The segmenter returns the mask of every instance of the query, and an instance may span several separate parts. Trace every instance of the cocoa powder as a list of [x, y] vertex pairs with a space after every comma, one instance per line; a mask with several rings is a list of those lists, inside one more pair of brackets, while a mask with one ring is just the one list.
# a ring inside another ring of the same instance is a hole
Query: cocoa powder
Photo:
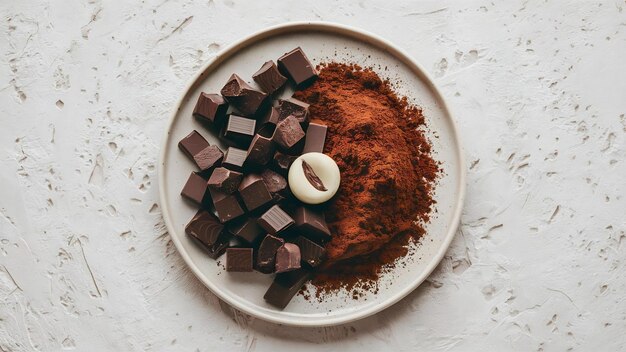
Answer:
[[440, 170], [439, 164], [431, 157], [431, 146], [425, 135], [425, 120], [420, 109], [409, 104], [406, 98], [397, 96], [389, 81], [383, 80], [371, 69], [339, 63], [328, 63], [318, 67], [319, 79], [311, 86], [295, 94], [295, 98], [309, 102], [312, 118], [329, 126], [325, 152], [338, 163], [342, 178], [340, 189], [326, 211], [327, 220], [334, 237], [326, 246], [328, 262], [318, 270], [312, 282], [317, 289], [317, 294], [344, 288], [352, 292], [355, 299], [360, 295], [360, 290], [377, 290], [377, 280], [382, 272], [394, 266], [397, 259], [406, 255], [409, 243], [418, 240], [424, 233], [423, 224], [429, 221], [429, 215], [435, 203], [432, 197], [434, 184]]

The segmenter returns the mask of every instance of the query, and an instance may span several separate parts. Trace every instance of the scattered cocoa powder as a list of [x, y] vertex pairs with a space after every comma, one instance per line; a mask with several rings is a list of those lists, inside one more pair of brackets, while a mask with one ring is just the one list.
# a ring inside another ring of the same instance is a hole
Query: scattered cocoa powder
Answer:
[[329, 129], [325, 150], [337, 163], [341, 171], [342, 181], [338, 194], [331, 202], [325, 215], [334, 238], [326, 245], [328, 260], [324, 267], [319, 269], [312, 282], [317, 289], [317, 295], [345, 288], [354, 299], [361, 296], [359, 290], [378, 291], [377, 280], [382, 272], [392, 267], [397, 259], [407, 254], [409, 242], [418, 240], [424, 233], [423, 223], [428, 222], [434, 203], [432, 196], [434, 184], [440, 170], [439, 164], [431, 157], [431, 146], [424, 133], [425, 121], [420, 108], [410, 105], [405, 97], [398, 97], [392, 89], [390, 82], [382, 79], [371, 69], [339, 63], [328, 63], [318, 67], [320, 72], [319, 79], [311, 86], [295, 94], [295, 98], [308, 102], [313, 119], [326, 123]]

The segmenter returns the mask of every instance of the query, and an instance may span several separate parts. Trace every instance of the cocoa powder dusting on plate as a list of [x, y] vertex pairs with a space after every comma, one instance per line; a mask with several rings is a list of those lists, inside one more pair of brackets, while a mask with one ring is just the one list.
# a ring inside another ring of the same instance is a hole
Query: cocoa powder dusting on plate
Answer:
[[318, 67], [319, 79], [307, 89], [297, 92], [294, 97], [309, 103], [312, 117], [329, 127], [325, 152], [336, 161], [341, 171], [342, 181], [338, 194], [330, 203], [325, 215], [334, 237], [326, 246], [328, 257], [327, 263], [319, 269], [312, 281], [317, 290], [318, 299], [323, 293], [345, 288], [355, 300], [363, 295], [358, 291], [378, 291], [377, 280], [383, 271], [393, 267], [397, 259], [407, 255], [409, 243], [419, 239], [425, 232], [422, 224], [429, 221], [429, 215], [434, 205], [433, 188], [441, 167], [431, 156], [431, 146], [424, 132], [426, 125], [421, 109], [409, 104], [405, 97], [398, 97], [388, 81], [384, 81], [371, 69], [339, 63], [328, 63]]

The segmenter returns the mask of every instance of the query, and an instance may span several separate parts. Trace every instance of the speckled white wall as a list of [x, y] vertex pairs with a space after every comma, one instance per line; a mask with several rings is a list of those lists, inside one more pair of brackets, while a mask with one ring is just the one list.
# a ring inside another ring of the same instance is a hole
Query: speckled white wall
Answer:
[[[229, 1], [214, 0], [76, 1], [5, 1], [0, 1], [0, 261], [0, 351], [164, 351], [273, 351], [284, 350], [505, 351], [626, 350], [626, 198], [626, 11], [625, 1], [449, 1]], [[345, 326], [314, 329], [287, 328], [248, 318], [220, 303], [186, 268], [165, 231], [158, 205], [155, 164], [162, 131], [171, 107], [194, 72], [224, 46], [258, 29], [292, 20], [326, 20], [357, 26], [383, 36], [405, 49], [432, 72], [456, 114], [469, 161], [469, 191], [461, 227], [449, 253], [429, 281], [397, 305], [373, 317]]]

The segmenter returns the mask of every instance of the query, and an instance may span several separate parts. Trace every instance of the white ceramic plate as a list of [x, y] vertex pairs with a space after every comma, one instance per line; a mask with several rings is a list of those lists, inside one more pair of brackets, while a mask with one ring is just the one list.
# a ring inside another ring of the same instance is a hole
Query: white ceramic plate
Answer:
[[[349, 322], [374, 314], [399, 301], [424, 281], [443, 257], [457, 229], [465, 192], [465, 165], [454, 122], [443, 98], [426, 73], [411, 57], [385, 40], [357, 29], [335, 24], [306, 22], [285, 24], [267, 29], [243, 39], [224, 50], [206, 65], [191, 81], [174, 108], [161, 148], [159, 164], [159, 190], [164, 219], [172, 239], [184, 259], [197, 277], [220, 298], [237, 309], [254, 316], [271, 322], [301, 326], [323, 326]], [[263, 296], [273, 277], [258, 272], [229, 274], [184, 234], [184, 227], [197, 210], [181, 198], [180, 191], [194, 166], [177, 148], [177, 142], [195, 128], [213, 144], [220, 144], [217, 138], [192, 118], [192, 110], [200, 92], [218, 92], [232, 73], [237, 73], [249, 81], [252, 74], [267, 60], [274, 60], [299, 45], [315, 64], [329, 60], [350, 62], [373, 67], [380, 75], [398, 83], [396, 89], [399, 94], [408, 97], [412, 103], [422, 107], [428, 122], [428, 134], [433, 145], [435, 158], [443, 163], [444, 174], [436, 187], [437, 212], [427, 227], [427, 235], [403, 260], [407, 265], [400, 265], [381, 279], [380, 289], [377, 294], [369, 294], [358, 300], [353, 300], [344, 292], [328, 297], [321, 303], [314, 300], [308, 301], [297, 295], [283, 311], [276, 309], [264, 303]]]

